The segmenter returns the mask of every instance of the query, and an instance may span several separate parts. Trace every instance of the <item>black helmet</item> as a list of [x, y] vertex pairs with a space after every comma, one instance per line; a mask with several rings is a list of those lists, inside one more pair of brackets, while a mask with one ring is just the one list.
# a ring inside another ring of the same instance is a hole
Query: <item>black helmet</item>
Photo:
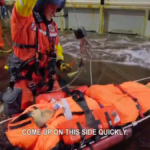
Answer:
[[59, 12], [65, 7], [66, 1], [67, 0], [37, 0], [37, 2], [34, 8], [35, 11], [42, 11], [45, 6], [49, 4], [52, 4], [57, 6], [58, 7], [57, 12]]

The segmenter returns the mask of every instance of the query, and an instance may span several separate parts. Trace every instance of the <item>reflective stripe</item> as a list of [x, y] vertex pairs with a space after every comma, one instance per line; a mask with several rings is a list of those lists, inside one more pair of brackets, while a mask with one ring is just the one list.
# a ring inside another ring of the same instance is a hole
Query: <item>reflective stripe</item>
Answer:
[[57, 47], [56, 46], [57, 54], [57, 60], [64, 60], [63, 51], [63, 49], [61, 45], [59, 43]]
[[[57, 33], [50, 33], [49, 36], [52, 37], [56, 37], [57, 35]], [[38, 30], [45, 35], [46, 35], [46, 31], [44, 31], [40, 29]]]
[[22, 7], [23, 6], [25, 5], [23, 3], [22, 0], [19, 0], [19, 1]]
[[57, 35], [57, 33], [50, 33], [50, 37], [56, 37]]
[[57, 56], [57, 60], [64, 60], [64, 57], [62, 56]]
[[67, 120], [71, 120], [73, 118], [72, 113], [70, 109], [69, 105], [66, 99], [64, 98], [62, 99], [61, 100], [63, 104], [63, 106], [64, 112], [63, 112], [65, 117], [66, 117]]
[[38, 30], [45, 35], [46, 35], [46, 31], [44, 31], [40, 29]]

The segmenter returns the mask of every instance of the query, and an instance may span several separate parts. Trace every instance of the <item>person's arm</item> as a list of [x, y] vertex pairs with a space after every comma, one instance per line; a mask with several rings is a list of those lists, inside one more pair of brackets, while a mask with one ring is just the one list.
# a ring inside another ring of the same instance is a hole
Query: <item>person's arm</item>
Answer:
[[57, 63], [56, 64], [57, 68], [63, 72], [67, 72], [66, 73], [71, 71], [71, 69], [70, 64], [69, 64], [65, 62], [64, 61], [63, 49], [59, 42], [59, 37], [56, 38], [55, 46], [57, 53]]
[[55, 46], [57, 53], [57, 61], [61, 61], [59, 60], [64, 61], [63, 49], [59, 42], [58, 37], [57, 38], [58, 42]]
[[7, 11], [6, 4], [4, 0], [0, 0], [1, 12], [2, 17], [5, 18], [7, 15]]
[[16, 0], [16, 9], [19, 14], [24, 17], [29, 17], [31, 15], [32, 11], [32, 10], [34, 7], [37, 1], [38, 0]]
[[6, 5], [5, 1], [4, 0], [0, 0], [0, 6], [2, 6]]
[[55, 45], [57, 58], [57, 61], [56, 65], [59, 70], [61, 65], [61, 64], [64, 60], [63, 51], [63, 49], [59, 42], [59, 36], [56, 37]]
[[[22, 30], [24, 29], [25, 25], [25, 24], [30, 23], [32, 16], [32, 9], [33, 9], [35, 5], [37, 0], [16, 0], [14, 7], [12, 11], [11, 22], [11, 34], [13, 42], [16, 42], [17, 43], [19, 38], [22, 40], [19, 42], [26, 43], [27, 45], [26, 39], [22, 39]], [[17, 42], [16, 40], [17, 38]]]

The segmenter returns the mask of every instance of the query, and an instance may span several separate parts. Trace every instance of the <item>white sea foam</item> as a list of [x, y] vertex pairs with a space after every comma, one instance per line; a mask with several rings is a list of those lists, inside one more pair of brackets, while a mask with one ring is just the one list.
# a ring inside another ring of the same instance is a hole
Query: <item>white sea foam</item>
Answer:
[[[93, 35], [88, 35], [88, 38], [91, 44], [91, 49], [93, 56], [93, 61], [103, 61], [107, 62], [123, 64], [128, 65], [137, 65], [146, 68], [150, 68], [150, 42], [145, 38], [138, 36], [115, 35], [110, 34], [102, 37], [98, 36], [100, 35], [91, 34]], [[63, 36], [60, 37], [60, 42], [62, 42], [62, 45], [65, 53], [72, 55], [74, 57], [78, 57], [80, 52], [80, 41], [75, 38], [73, 34], [67, 34], [65, 37]]]

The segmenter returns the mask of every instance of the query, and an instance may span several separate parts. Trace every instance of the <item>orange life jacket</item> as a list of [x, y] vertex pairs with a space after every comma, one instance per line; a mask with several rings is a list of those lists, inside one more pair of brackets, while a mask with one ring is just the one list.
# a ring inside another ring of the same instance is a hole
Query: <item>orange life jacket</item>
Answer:
[[[70, 120], [58, 125], [58, 129], [62, 129], [64, 134], [61, 137], [66, 145], [68, 145], [80, 142], [84, 139], [85, 140], [89, 139], [89, 138], [93, 137], [93, 135], [94, 134], [90, 133], [91, 135], [88, 135], [87, 130], [87, 129], [96, 129], [94, 126], [95, 125], [96, 127], [96, 123], [98, 123], [99, 120], [98, 128], [97, 129], [107, 129], [112, 128], [114, 126], [118, 125], [119, 121], [120, 123], [120, 119], [118, 120], [116, 120], [116, 116], [118, 118], [116, 110], [114, 106], [112, 105], [113, 106], [108, 106], [104, 108], [99, 108], [93, 111], [93, 115], [94, 117], [97, 121], [94, 125], [90, 127], [87, 124], [86, 116], [85, 115], [81, 115], [79, 118], [75, 118], [71, 120]], [[77, 133], [73, 135], [73, 134], [68, 135], [69, 131], [68, 130], [75, 130], [75, 129], [79, 129], [77, 131], [81, 130], [80, 132], [82, 133], [82, 129], [86, 129], [86, 130], [83, 130], [83, 134], [87, 134], [85, 136], [83, 135], [77, 134]], [[99, 134], [97, 130], [96, 134]], [[68, 129], [67, 132], [66, 129]]]
[[[72, 118], [68, 119], [69, 115], [68, 117], [69, 112], [66, 111], [66, 116], [62, 108], [57, 110], [53, 118], [48, 122], [47, 123], [47, 129], [51, 129], [52, 130], [51, 134], [47, 135], [45, 135], [41, 134], [34, 149], [35, 150], [39, 150], [41, 149], [46, 150], [50, 150], [54, 148], [59, 149], [63, 149], [66, 145], [69, 146], [73, 145], [76, 147], [83, 139], [85, 140], [89, 139], [89, 141], [91, 137], [97, 139], [95, 140], [100, 140], [101, 137], [97, 135], [97, 136], [92, 135], [90, 136], [75, 135], [66, 135], [66, 130], [64, 129], [84, 129], [85, 127], [89, 129], [98, 129], [103, 128], [101, 129], [111, 128], [114, 126], [118, 125], [120, 121], [118, 114], [114, 106], [110, 106], [101, 109], [98, 103], [94, 100], [86, 96], [82, 97], [80, 94], [80, 96], [75, 92], [78, 96], [73, 98], [71, 97], [65, 98], [69, 106], [72, 116]], [[56, 131], [56, 129], [61, 130], [63, 134], [62, 135], [58, 135]], [[64, 104], [61, 100], [57, 102], [62, 105]], [[64, 144], [62, 148], [62, 140], [65, 145]]]
[[31, 107], [29, 108], [18, 117], [12, 120], [8, 125], [8, 129], [6, 133], [6, 135], [10, 143], [14, 146], [27, 150], [31, 150], [35, 145], [37, 141], [39, 136], [35, 135], [37, 136], [32, 135], [28, 135], [27, 132], [30, 132], [27, 130], [31, 130], [30, 129], [34, 131], [39, 129], [33, 121], [33, 119], [34, 118], [30, 117], [30, 111], [34, 110], [35, 108], [33, 107]]
[[[45, 54], [49, 51], [53, 50], [53, 43], [54, 45], [56, 40], [56, 44], [58, 43], [57, 36], [57, 32], [58, 32], [56, 24], [53, 21], [46, 26], [44, 22], [43, 23], [43, 18], [41, 18], [41, 16], [38, 12], [34, 12], [29, 16], [31, 17], [24, 18], [20, 17], [21, 20], [17, 19], [25, 25], [21, 28], [18, 26], [15, 17], [19, 18], [19, 14], [16, 9], [16, 6], [14, 6], [12, 15], [11, 20], [11, 33], [13, 42], [14, 42], [13, 46], [13, 50], [16, 56], [23, 61], [26, 61], [32, 58], [33, 57], [39, 52], [43, 54]], [[40, 62], [40, 66], [43, 66], [43, 60]], [[47, 57], [43, 58], [45, 60], [49, 58]], [[36, 53], [36, 45], [37, 47], [38, 48]], [[35, 44], [39, 44], [39, 47], [38, 45]]]
[[149, 88], [150, 86], [150, 82], [146, 84]]
[[0, 21], [0, 48], [3, 48], [4, 46], [4, 42], [2, 38], [2, 25]]
[[[58, 146], [61, 142], [63, 140], [65, 144], [73, 144], [81, 141], [83, 137], [78, 135], [72, 136], [66, 136], [64, 131], [64, 135], [58, 135], [54, 134], [55, 129], [62, 129], [60, 130], [69, 129], [80, 129], [85, 127], [90, 128], [98, 129], [99, 128], [110, 128], [116, 125], [121, 121], [115, 118], [119, 117], [115, 108], [113, 105], [105, 108], [101, 109], [98, 103], [94, 100], [88, 97], [83, 95], [82, 93], [78, 91], [74, 91], [72, 94], [77, 96], [62, 99], [55, 103], [39, 104], [34, 105], [28, 108], [18, 117], [11, 122], [8, 127], [9, 128], [7, 134], [6, 134], [11, 144], [28, 150], [32, 148], [32, 150], [48, 150], [57, 147], [62, 148]], [[48, 121], [45, 127], [41, 129], [41, 134], [40, 136], [36, 135], [30, 135], [30, 137], [24, 135], [23, 136], [21, 131], [28, 128], [30, 129], [34, 128], [37, 129], [35, 126], [34, 122], [32, 120], [32, 124], [23, 126], [18, 126], [19, 125], [23, 122], [23, 123], [29, 121], [31, 122], [31, 118], [21, 117], [26, 115], [26, 114], [34, 109], [43, 109], [47, 108], [54, 109], [56, 104], [58, 104], [64, 106], [65, 110], [64, 112], [64, 109], [60, 107], [55, 113], [53, 117]], [[17, 126], [19, 127], [17, 128], [13, 127], [14, 129], [15, 130], [10, 130], [10, 126]], [[53, 131], [49, 134], [42, 134], [49, 130]], [[25, 142], [26, 138], [30, 139], [30, 142]], [[88, 139], [92, 136], [86, 136], [85, 139]], [[67, 114], [72, 114], [72, 118], [71, 119], [69, 115]], [[98, 141], [98, 137], [100, 138], [98, 135], [96, 138]], [[14, 125], [13, 122], [17, 122]]]
[[123, 125], [127, 123], [132, 122], [136, 120], [138, 116], [138, 111], [135, 104], [133, 100], [125, 94], [122, 93], [119, 88], [112, 84], [107, 84], [109, 85], [94, 85], [92, 86], [86, 91], [86, 95], [94, 99], [99, 102], [99, 103], [105, 107], [106, 106], [108, 106], [114, 104], [118, 112], [120, 117], [121, 117], [121, 123], [119, 124]]
[[[10, 143], [14, 146], [27, 150], [33, 150], [39, 137], [40, 137], [40, 134], [42, 134], [42, 130], [46, 128], [46, 126], [45, 126], [42, 128], [37, 127], [33, 120], [33, 119], [30, 115], [31, 112], [36, 109], [41, 109], [41, 110], [46, 108], [53, 109], [52, 104], [50, 103], [48, 104], [39, 104], [33, 105], [27, 108], [23, 113], [12, 120], [8, 125], [8, 129], [6, 133], [6, 135]], [[31, 129], [33, 132], [31, 135], [30, 133]], [[40, 131], [41, 131], [41, 132], [37, 132]], [[28, 135], [29, 133], [30, 135]]]
[[[54, 99], [58, 101], [62, 98], [63, 98], [67, 97], [67, 93], [62, 91], [57, 91], [55, 92], [43, 94], [40, 94], [40, 95], [36, 97], [36, 104], [48, 103], [51, 102], [52, 99]], [[84, 93], [85, 93], [88, 88], [88, 86], [80, 86], [76, 88], [73, 90], [78, 90]], [[56, 91], [58, 88], [57, 86], [57, 88]], [[70, 91], [72, 91], [71, 89]]]
[[[107, 85], [94, 85], [89, 88], [86, 92], [86, 95], [96, 100], [105, 107], [106, 106], [113, 104], [114, 104], [121, 118], [121, 125], [123, 125], [127, 123], [134, 122], [140, 114], [141, 117], [145, 117], [142, 115], [149, 110], [150, 110], [150, 103], [148, 95], [150, 94], [150, 89], [144, 85], [141, 84], [136, 82], [126, 82], [119, 85], [115, 85], [111, 84]], [[91, 92], [92, 90], [92, 94]]]
[[130, 81], [132, 82], [127, 82], [120, 84], [120, 86], [124, 92], [126, 94], [132, 98], [132, 100], [134, 100], [137, 107], [141, 114], [140, 115], [142, 118], [142, 112], [143, 114], [150, 110], [150, 103], [149, 98], [150, 92], [150, 88], [149, 88], [145, 85], [141, 84], [137, 82], [134, 82]]

